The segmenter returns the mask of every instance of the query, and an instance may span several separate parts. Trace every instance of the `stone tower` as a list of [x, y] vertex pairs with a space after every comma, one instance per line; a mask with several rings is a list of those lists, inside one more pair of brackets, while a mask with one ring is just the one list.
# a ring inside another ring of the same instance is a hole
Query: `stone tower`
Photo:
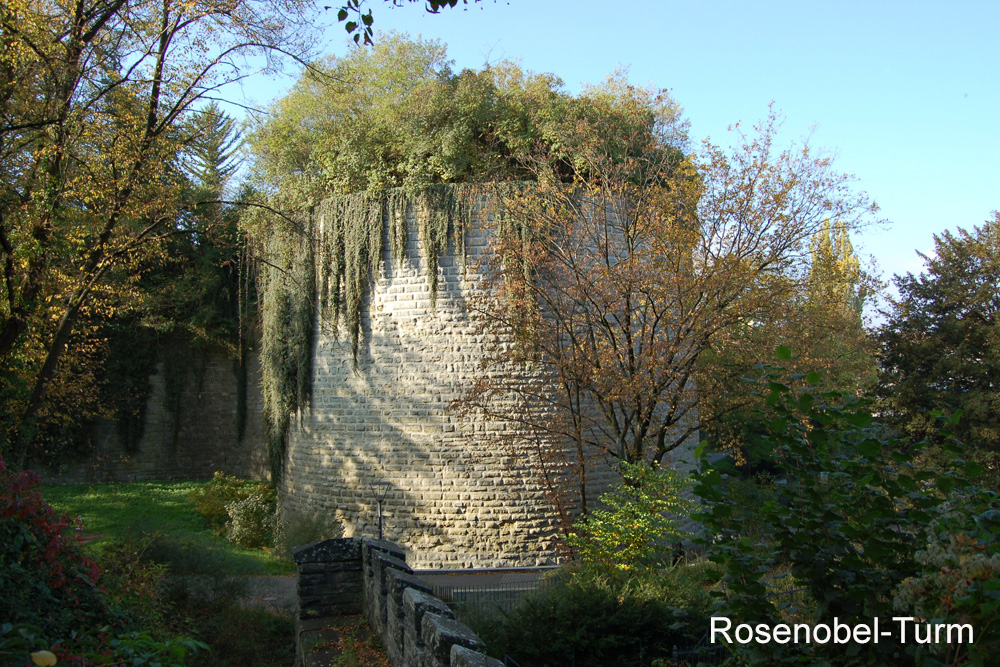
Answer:
[[[481, 288], [477, 264], [488, 248], [488, 231], [475, 218], [463, 230], [464, 242], [457, 248], [452, 233], [446, 251], [437, 253], [437, 300], [432, 304], [424, 234], [420, 234], [412, 207], [406, 207], [406, 244], [391, 257], [391, 222], [384, 225], [381, 262], [362, 303], [357, 359], [343, 330], [335, 331], [329, 317], [315, 319], [311, 401], [294, 415], [289, 426], [280, 492], [284, 507], [334, 513], [344, 525], [346, 536], [377, 535], [375, 493], [383, 494], [384, 536], [410, 549], [408, 560], [416, 568], [518, 567], [554, 563], [557, 523], [536, 464], [534, 444], [502, 450], [489, 446], [493, 435], [512, 427], [508, 424], [460, 417], [448, 409], [484, 371], [484, 353], [498, 343], [493, 337], [481, 335], [465, 307], [473, 291]], [[612, 477], [608, 468], [591, 475], [595, 492]], [[330, 224], [320, 206], [319, 227]]]

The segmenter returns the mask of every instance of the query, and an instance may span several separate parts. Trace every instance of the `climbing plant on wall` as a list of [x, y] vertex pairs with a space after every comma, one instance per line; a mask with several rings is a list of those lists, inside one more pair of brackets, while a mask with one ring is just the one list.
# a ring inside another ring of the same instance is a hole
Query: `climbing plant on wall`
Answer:
[[287, 219], [284, 226], [271, 226], [259, 237], [261, 261], [258, 284], [263, 331], [261, 351], [263, 371], [263, 389], [272, 473], [279, 476], [289, 416], [309, 398], [313, 333], [317, 321], [335, 336], [343, 330], [356, 360], [359, 353], [363, 301], [371, 283], [380, 273], [384, 250], [388, 247], [393, 262], [405, 261], [408, 241], [407, 220], [414, 217], [423, 249], [423, 258], [433, 306], [437, 289], [438, 259], [453, 238], [459, 256], [464, 255], [464, 231], [474, 213], [474, 185], [437, 185], [411, 195], [398, 188], [381, 194], [357, 193], [328, 198], [301, 218], [301, 225]]

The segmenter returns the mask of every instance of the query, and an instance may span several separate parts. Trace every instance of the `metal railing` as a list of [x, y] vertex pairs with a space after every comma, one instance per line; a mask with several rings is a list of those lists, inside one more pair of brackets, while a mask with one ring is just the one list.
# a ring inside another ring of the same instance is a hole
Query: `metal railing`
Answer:
[[493, 578], [488, 583], [478, 584], [467, 581], [453, 583], [439, 582], [430, 584], [434, 595], [449, 605], [460, 620], [473, 616], [487, 616], [510, 612], [526, 596], [536, 591], [550, 587], [558, 580], [554, 576], [543, 576], [542, 572], [530, 574], [526, 573]]

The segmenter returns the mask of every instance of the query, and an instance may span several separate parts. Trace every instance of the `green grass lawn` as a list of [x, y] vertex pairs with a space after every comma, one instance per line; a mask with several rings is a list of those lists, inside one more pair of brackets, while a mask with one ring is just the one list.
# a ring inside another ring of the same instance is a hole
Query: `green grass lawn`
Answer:
[[169, 562], [177, 574], [281, 575], [294, 573], [294, 563], [276, 558], [266, 551], [239, 547], [212, 533], [204, 517], [197, 513], [186, 497], [190, 492], [202, 486], [205, 482], [179, 481], [175, 482], [137, 482], [122, 484], [53, 486], [43, 489], [43, 496], [56, 509], [73, 517], [81, 516], [83, 524], [83, 533], [101, 536], [86, 546], [90, 550], [99, 552], [112, 541], [124, 539], [131, 535], [155, 533], [164, 536], [152, 544], [150, 549], [160, 552], [157, 559]]

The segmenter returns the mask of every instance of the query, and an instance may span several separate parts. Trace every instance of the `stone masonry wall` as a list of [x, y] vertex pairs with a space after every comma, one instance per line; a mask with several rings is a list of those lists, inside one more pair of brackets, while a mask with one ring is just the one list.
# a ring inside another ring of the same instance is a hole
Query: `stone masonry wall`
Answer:
[[394, 667], [500, 667], [500, 662], [485, 655], [485, 644], [465, 625], [455, 620], [454, 614], [445, 603], [432, 595], [430, 587], [413, 574], [400, 547], [392, 542], [369, 539], [348, 538], [327, 540], [295, 549], [293, 556], [298, 566], [298, 605], [296, 640], [298, 664], [311, 667], [314, 662], [307, 648], [313, 636], [320, 636], [335, 617], [363, 612]]
[[[240, 384], [235, 363], [222, 349], [193, 350], [183, 348], [166, 350], [156, 372], [150, 379], [151, 384], [146, 409], [143, 434], [134, 453], [126, 451], [119, 437], [115, 423], [105, 420], [96, 425], [94, 453], [90, 457], [62, 462], [57, 469], [42, 472], [46, 483], [58, 484], [183, 479], [208, 479], [217, 471], [248, 478], [266, 478], [270, 476], [266, 446], [259, 362], [255, 356], [249, 357], [245, 387], [246, 403], [244, 429], [240, 439], [237, 416]], [[167, 396], [165, 366], [174, 364], [173, 373], [180, 373], [182, 388], [176, 407], [171, 406]]]
[[[362, 336], [356, 365], [345, 333], [331, 331], [329, 315], [317, 319], [311, 404], [292, 418], [280, 491], [283, 504], [301, 510], [334, 513], [345, 526], [345, 536], [377, 535], [372, 482], [385, 482], [384, 535], [409, 550], [414, 568], [522, 567], [555, 563], [556, 520], [538, 472], [536, 443], [524, 442], [515, 449], [502, 451], [486, 445], [489, 436], [511, 432], [512, 424], [460, 418], [448, 410], [449, 404], [463, 395], [471, 383], [490, 371], [481, 365], [487, 349], [501, 349], [504, 342], [479, 334], [465, 306], [482, 279], [475, 269], [487, 246], [487, 232], [477, 223], [465, 231], [466, 262], [457, 257], [453, 243], [439, 259], [437, 306], [432, 308], [417, 224], [410, 216], [406, 260], [392, 261], [386, 242], [380, 271], [362, 306]], [[590, 474], [593, 499], [612, 477], [606, 465]]]

